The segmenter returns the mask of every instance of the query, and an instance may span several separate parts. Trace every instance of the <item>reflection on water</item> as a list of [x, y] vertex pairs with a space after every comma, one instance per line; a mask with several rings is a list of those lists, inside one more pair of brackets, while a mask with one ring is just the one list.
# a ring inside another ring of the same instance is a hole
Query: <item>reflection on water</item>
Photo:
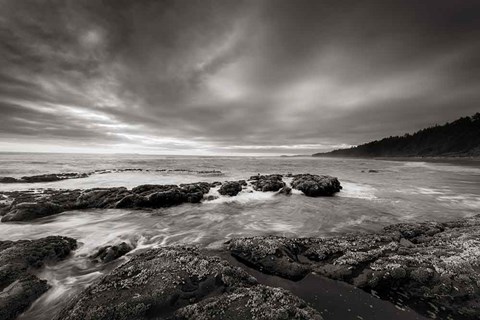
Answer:
[[[308, 198], [297, 192], [288, 196], [257, 192], [248, 187], [236, 197], [220, 196], [213, 188], [209, 195], [219, 196], [215, 200], [156, 210], [94, 210], [72, 211], [26, 223], [0, 223], [0, 240], [34, 239], [52, 235], [70, 236], [78, 240], [80, 245], [71, 258], [38, 271], [41, 278], [48, 280], [53, 287], [37, 301], [23, 318], [49, 319], [59, 305], [139, 250], [150, 247], [178, 244], [196, 244], [211, 249], [218, 249], [230, 237], [259, 235], [310, 236], [331, 236], [351, 232], [375, 231], [391, 223], [433, 220], [442, 221], [474, 215], [480, 207], [480, 169], [478, 162], [465, 165], [438, 163], [342, 159], [295, 158], [182, 158], [139, 156], [128, 157], [120, 156], [99, 156], [43, 155], [0, 155], [0, 175], [12, 176], [75, 171], [87, 172], [107, 168], [134, 168], [162, 169], [221, 170], [225, 176], [217, 177], [189, 173], [127, 172], [94, 175], [88, 178], [32, 185], [0, 185], [0, 190], [12, 190], [20, 188], [84, 188], [114, 186], [132, 187], [146, 183], [166, 184], [205, 181], [244, 179], [259, 173], [303, 173], [330, 174], [339, 178], [344, 188], [337, 196], [324, 198]], [[124, 241], [137, 248], [125, 257], [106, 265], [93, 264], [87, 257], [103, 246]]]

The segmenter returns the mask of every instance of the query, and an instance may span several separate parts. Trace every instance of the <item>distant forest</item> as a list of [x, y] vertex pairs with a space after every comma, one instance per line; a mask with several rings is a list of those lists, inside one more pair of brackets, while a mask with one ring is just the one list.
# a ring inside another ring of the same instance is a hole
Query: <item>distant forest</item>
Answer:
[[335, 150], [327, 153], [317, 153], [312, 156], [364, 157], [467, 157], [476, 157], [480, 156], [480, 113], [477, 113], [471, 117], [463, 117], [455, 121], [441, 125], [437, 125], [418, 131], [413, 134], [406, 134], [403, 136], [392, 136], [381, 140], [377, 140], [351, 148]]

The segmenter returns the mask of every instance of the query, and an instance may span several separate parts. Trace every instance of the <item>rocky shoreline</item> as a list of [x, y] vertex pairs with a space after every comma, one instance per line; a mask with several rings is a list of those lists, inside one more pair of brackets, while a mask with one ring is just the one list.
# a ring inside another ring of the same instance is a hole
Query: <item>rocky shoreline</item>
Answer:
[[[291, 280], [300, 280], [310, 273], [347, 283], [385, 300], [405, 305], [428, 317], [443, 319], [478, 319], [480, 315], [480, 254], [480, 215], [469, 218], [442, 223], [433, 222], [391, 225], [377, 233], [348, 235], [330, 238], [310, 238], [258, 237], [236, 238], [227, 241], [222, 251], [203, 251], [191, 246], [178, 246], [141, 250], [131, 255], [130, 259], [90, 286], [66, 304], [56, 319], [243, 319], [322, 319], [321, 310], [316, 310], [304, 301], [286, 290], [261, 284], [242, 267], [233, 265], [220, 257], [228, 254], [247, 266], [266, 274], [276, 275]], [[76, 246], [76, 240], [64, 237], [49, 237], [31, 241], [0, 241], [0, 282], [2, 289], [0, 296], [0, 319], [13, 319], [50, 287], [45, 281], [37, 278], [28, 270], [41, 267], [44, 262], [64, 259]], [[111, 251], [110, 258], [115, 259], [129, 249], [122, 244], [115, 248], [110, 247], [101, 250], [100, 254]]]
[[[197, 203], [215, 198], [215, 196], [207, 196], [211, 189], [217, 188], [220, 195], [235, 196], [250, 184], [254, 190], [264, 192], [278, 192], [284, 194], [290, 194], [291, 188], [287, 187], [281, 174], [251, 176], [248, 180], [207, 183], [203, 182], [175, 185], [141, 185], [129, 190], [123, 187], [109, 188], [98, 188], [82, 190], [61, 190], [49, 189], [38, 191], [20, 191], [4, 192], [0, 197], [0, 214], [2, 222], [19, 221], [27, 221], [71, 210], [119, 208], [142, 209], [167, 207], [187, 203]], [[342, 187], [336, 177], [305, 174], [289, 175], [292, 180], [292, 187], [302, 191], [305, 195], [314, 197], [319, 196], [331, 196], [340, 191]]]
[[[479, 319], [480, 312], [480, 214], [474, 217], [441, 223], [432, 222], [391, 225], [375, 233], [361, 233], [325, 238], [291, 238], [272, 236], [232, 238], [219, 250], [204, 250], [190, 245], [161, 247], [146, 249], [122, 242], [98, 248], [87, 256], [90, 262], [97, 265], [109, 263], [123, 256], [125, 262], [106, 274], [59, 308], [56, 319], [239, 319], [323, 319], [322, 310], [284, 288], [257, 280], [252, 274], [279, 277], [288, 281], [303, 281], [312, 275], [345, 283], [396, 305], [406, 306], [426, 317], [444, 319]], [[342, 188], [337, 178], [310, 174], [286, 175], [259, 175], [243, 180], [208, 183], [204, 182], [176, 185], [142, 185], [131, 189], [121, 188], [101, 188], [82, 190], [64, 190], [18, 191], [4, 193], [0, 206], [2, 222], [31, 220], [69, 210], [113, 208], [148, 209], [208, 201], [218, 196], [235, 197], [244, 192], [273, 192], [280, 195], [290, 195], [293, 188], [309, 197], [332, 196]], [[52, 285], [38, 277], [36, 271], [46, 263], [53, 264], [68, 257], [78, 247], [75, 239], [59, 236], [52, 236], [35, 240], [0, 241], [0, 320], [11, 320], [27, 310]]]
[[398, 301], [426, 315], [446, 319], [478, 319], [480, 315], [480, 215], [471, 218], [442, 223], [431, 222], [412, 224], [398, 224], [387, 227], [379, 233], [367, 234], [354, 234], [331, 238], [304, 238], [258, 237], [232, 239], [227, 244], [228, 251], [241, 262], [259, 271], [293, 280], [301, 279], [311, 272], [332, 279], [346, 282], [367, 292], [393, 302]]

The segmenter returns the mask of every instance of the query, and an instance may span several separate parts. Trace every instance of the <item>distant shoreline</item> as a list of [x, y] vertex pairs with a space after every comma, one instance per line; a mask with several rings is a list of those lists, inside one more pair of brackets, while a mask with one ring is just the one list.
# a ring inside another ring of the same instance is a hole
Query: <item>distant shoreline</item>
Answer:
[[403, 157], [371, 157], [363, 156], [365, 157], [357, 156], [343, 156], [321, 155], [312, 155], [313, 158], [324, 158], [353, 159], [374, 160], [397, 161], [410, 161], [419, 162], [423, 161], [434, 162], [454, 162], [459, 163], [457, 162], [472, 163], [480, 163], [480, 156], [468, 156], [470, 157], [458, 156], [454, 157], [450, 156], [432, 156], [426, 157], [428, 156], [419, 157], [421, 156]]

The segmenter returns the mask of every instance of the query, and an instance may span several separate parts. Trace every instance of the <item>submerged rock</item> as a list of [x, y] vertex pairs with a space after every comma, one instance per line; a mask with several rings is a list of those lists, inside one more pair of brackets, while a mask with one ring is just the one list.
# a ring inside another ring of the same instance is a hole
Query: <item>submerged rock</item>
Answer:
[[259, 175], [250, 177], [249, 181], [250, 181], [254, 189], [254, 190], [259, 191], [265, 192], [270, 191], [277, 191], [284, 187], [286, 185], [285, 184], [282, 179], [282, 175], [276, 174], [272, 174], [270, 175]]
[[320, 175], [302, 174], [294, 175], [291, 184], [293, 188], [302, 191], [305, 195], [310, 197], [325, 196], [331, 196], [336, 193], [340, 191], [342, 188], [337, 178], [325, 175], [321, 176]]
[[480, 318], [480, 275], [478, 271], [480, 264], [480, 215], [471, 218], [445, 223], [400, 224], [389, 226], [379, 233], [367, 234], [354, 234], [332, 238], [305, 238], [257, 237], [234, 239], [227, 243], [227, 248], [235, 258], [262, 272], [296, 280], [300, 279], [310, 272], [347, 282], [368, 292], [374, 291], [382, 298], [396, 302], [400, 298], [405, 304], [422, 313], [433, 312], [440, 318], [475, 319]]
[[[257, 284], [256, 280], [238, 267], [234, 267], [217, 257], [203, 255], [194, 247], [165, 247], [157, 249], [152, 249], [134, 256], [131, 260], [117, 268], [76, 297], [60, 312], [58, 319], [71, 320], [82, 319], [146, 319], [151, 318], [166, 319], [321, 319], [320, 315], [303, 301], [284, 290], [265, 287]], [[272, 311], [268, 307], [277, 309]]]
[[242, 192], [242, 181], [227, 181], [222, 184], [218, 191], [221, 195], [236, 196], [241, 190]]
[[55, 261], [67, 257], [76, 247], [76, 241], [71, 238], [56, 236], [52, 236], [35, 240], [5, 241], [0, 241], [0, 320], [13, 319], [28, 308], [32, 302], [50, 288], [45, 280], [38, 279], [36, 276], [30, 273], [30, 269], [40, 267], [47, 261]]
[[111, 246], [107, 246], [100, 248], [98, 252], [91, 256], [91, 259], [97, 262], [102, 262], [107, 263], [109, 262], [117, 259], [131, 251], [133, 248], [125, 242], [121, 242], [120, 244]]

